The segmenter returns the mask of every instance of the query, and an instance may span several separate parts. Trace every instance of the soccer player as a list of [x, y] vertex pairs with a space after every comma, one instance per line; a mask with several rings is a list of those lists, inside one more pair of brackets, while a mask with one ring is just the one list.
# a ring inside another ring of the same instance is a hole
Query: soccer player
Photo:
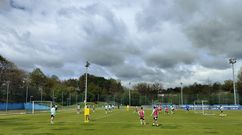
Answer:
[[224, 109], [222, 105], [221, 105], [219, 109], [221, 114], [223, 113]]
[[84, 109], [84, 122], [86, 122], [84, 123], [89, 122], [90, 118], [90, 109], [87, 105]]
[[174, 114], [175, 113], [175, 109], [173, 105], [171, 105], [171, 114]]
[[153, 126], [157, 126], [158, 127], [159, 126], [158, 121], [159, 110], [158, 109], [155, 105], [152, 112], [152, 113], [154, 121], [153, 122]]
[[138, 108], [139, 107], [135, 106], [134, 111], [134, 113], [137, 113], [138, 112]]
[[189, 111], [189, 105], [186, 105], [186, 110]]
[[141, 108], [138, 112], [139, 118], [140, 116], [140, 121], [141, 125], [145, 125], [146, 123], [145, 124], [144, 113], [145, 113], [143, 109], [143, 107], [141, 107]]
[[160, 113], [161, 111], [162, 113], [162, 105], [159, 105], [158, 109]]
[[126, 107], [127, 112], [128, 111], [129, 111], [130, 106], [128, 104]]
[[56, 112], [58, 108], [57, 104], [56, 103], [55, 108]]
[[108, 112], [108, 105], [105, 105], [105, 111], [107, 115]]
[[112, 112], [110, 103], [108, 106], [109, 112]]
[[166, 106], [165, 111], [165, 113], [169, 114], [169, 110], [168, 106]]
[[54, 105], [53, 105], [50, 111], [51, 113], [51, 122], [50, 120], [51, 124], [54, 124], [54, 118], [56, 114], [56, 109]]
[[95, 105], [93, 105], [92, 108], [93, 112], [95, 112]]
[[77, 114], [80, 114], [80, 104], [77, 104]]

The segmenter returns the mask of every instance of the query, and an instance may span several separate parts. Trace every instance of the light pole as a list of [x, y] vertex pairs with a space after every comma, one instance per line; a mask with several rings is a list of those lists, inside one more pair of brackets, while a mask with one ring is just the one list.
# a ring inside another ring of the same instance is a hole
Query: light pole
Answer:
[[181, 83], [181, 105], [183, 105], [183, 83], [181, 81], [180, 85]]
[[23, 83], [26, 84], [26, 104], [28, 101], [28, 81], [26, 80], [24, 80]]
[[236, 63], [236, 59], [235, 58], [231, 58], [230, 57], [229, 62], [232, 66], [233, 80], [233, 84], [234, 98], [234, 104], [237, 105], [236, 100], [236, 94], [235, 81], [234, 68], [234, 64]]
[[63, 98], [64, 94], [63, 96], [63, 89], [62, 92], [62, 108], [63, 106], [63, 102], [64, 102]]
[[[131, 94], [130, 89], [132, 88], [129, 88], [129, 107], [131, 104]], [[131, 82], [129, 82], [129, 86], [131, 86]]]
[[30, 96], [30, 104], [32, 101], [33, 96]]
[[54, 104], [55, 100], [55, 95], [54, 90], [53, 88], [52, 95], [52, 101]]
[[76, 106], [77, 104], [79, 95], [80, 89], [78, 81], [77, 81], [76, 94]]
[[77, 102], [78, 98], [78, 93], [80, 90], [79, 85], [76, 89], [76, 105], [78, 101]]
[[9, 87], [10, 81], [8, 81], [5, 83], [7, 86], [7, 91], [6, 95], [7, 93], [6, 100], [6, 113], [8, 110], [8, 99]]
[[85, 66], [86, 68], [86, 74], [85, 87], [85, 98], [84, 103], [86, 109], [87, 99], [87, 76], [88, 68], [90, 65], [91, 64], [87, 61]]
[[41, 93], [41, 103], [42, 101], [42, 94], [43, 90], [42, 87], [39, 87], [39, 89]]

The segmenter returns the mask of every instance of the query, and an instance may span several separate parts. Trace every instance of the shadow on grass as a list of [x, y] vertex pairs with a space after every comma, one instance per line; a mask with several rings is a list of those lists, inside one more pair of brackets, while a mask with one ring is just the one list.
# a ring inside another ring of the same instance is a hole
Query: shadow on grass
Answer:
[[84, 131], [95, 131], [97, 129], [84, 129]]
[[218, 132], [214, 131], [207, 131], [204, 133], [213, 134], [218, 134]]
[[70, 130], [71, 128], [62, 127], [60, 128], [50, 129], [53, 130], [57, 131], [60, 130]]
[[30, 125], [30, 124], [26, 122], [26, 119], [16, 118], [10, 118], [8, 119], [0, 119], [0, 125], [2, 126], [17, 125], [22, 125], [24, 123], [26, 125]]
[[53, 133], [36, 133], [34, 134], [30, 134], [33, 135], [56, 135]]
[[28, 130], [39, 129], [41, 127], [29, 126], [26, 127], [25, 125], [24, 128], [22, 125], [21, 127], [13, 128], [13, 130], [18, 130], [16, 131], [21, 130]]
[[180, 127], [177, 125], [167, 125], [161, 124], [158, 126], [162, 129], [178, 129]]

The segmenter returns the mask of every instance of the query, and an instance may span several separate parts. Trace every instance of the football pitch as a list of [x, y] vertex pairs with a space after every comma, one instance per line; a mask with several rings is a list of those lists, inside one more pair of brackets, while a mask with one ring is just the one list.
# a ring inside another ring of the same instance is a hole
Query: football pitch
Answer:
[[158, 121], [159, 121], [160, 125], [159, 127], [152, 126], [152, 117], [150, 116], [151, 112], [150, 110], [146, 110], [145, 113], [146, 125], [140, 125], [139, 118], [137, 114], [132, 110], [127, 111], [124, 109], [117, 109], [112, 112], [105, 114], [105, 110], [98, 110], [91, 114], [91, 119], [89, 123], [83, 123], [83, 114], [76, 114], [76, 110], [60, 110], [57, 114], [53, 125], [50, 124], [50, 114], [46, 112], [46, 113], [33, 114], [11, 115], [0, 115], [0, 135], [137, 135], [159, 135], [157, 134], [166, 135], [225, 135], [242, 135], [242, 120], [241, 111], [224, 111], [228, 115], [225, 117], [218, 117], [219, 112], [214, 112], [217, 114], [213, 116], [204, 116], [200, 114], [197, 114], [192, 111], [188, 112], [181, 110], [176, 111], [175, 114], [169, 114], [160, 113]]

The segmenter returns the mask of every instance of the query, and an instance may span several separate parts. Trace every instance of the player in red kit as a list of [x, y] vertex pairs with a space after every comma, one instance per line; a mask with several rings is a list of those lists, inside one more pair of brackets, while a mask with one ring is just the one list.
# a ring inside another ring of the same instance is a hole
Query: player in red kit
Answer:
[[143, 109], [143, 107], [141, 107], [141, 108], [138, 112], [139, 118], [140, 116], [140, 121], [141, 125], [145, 125], [144, 113], [145, 113]]
[[168, 106], [166, 106], [165, 111], [168, 115], [169, 114], [169, 110]]
[[158, 122], [158, 118], [159, 112], [158, 108], [155, 106], [153, 109], [152, 113], [154, 121], [153, 122], [153, 126], [156, 126], [154, 125], [159, 126]]
[[162, 106], [161, 104], [158, 108], [159, 112], [162, 112]]

